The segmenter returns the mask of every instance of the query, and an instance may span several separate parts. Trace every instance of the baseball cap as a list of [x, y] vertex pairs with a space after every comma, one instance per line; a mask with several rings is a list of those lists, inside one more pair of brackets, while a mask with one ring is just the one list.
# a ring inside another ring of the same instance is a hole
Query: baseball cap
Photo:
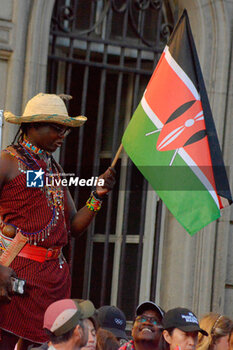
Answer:
[[44, 317], [44, 321], [43, 328], [45, 328], [52, 332], [55, 336], [59, 336], [66, 333], [77, 325], [79, 320], [82, 320], [91, 317], [95, 313], [95, 308], [92, 302], [88, 300], [74, 299], [63, 299], [55, 302], [50, 305], [45, 312]]
[[99, 308], [98, 311], [97, 315], [100, 326], [101, 327], [111, 332], [118, 338], [128, 339], [128, 338], [125, 331], [126, 325], [126, 318], [123, 312], [118, 308], [114, 306], [113, 306], [106, 305]]
[[144, 311], [149, 310], [155, 310], [163, 319], [164, 313], [163, 309], [158, 306], [158, 305], [151, 301], [145, 301], [138, 305], [138, 307], [136, 309], [136, 314], [137, 316], [142, 314]]
[[166, 313], [164, 317], [162, 322], [165, 330], [166, 329], [173, 328], [177, 328], [185, 332], [189, 332], [196, 331], [201, 332], [203, 335], [208, 336], [208, 333], [204, 330], [200, 328], [197, 318], [192, 311], [188, 309], [179, 307], [170, 310]]

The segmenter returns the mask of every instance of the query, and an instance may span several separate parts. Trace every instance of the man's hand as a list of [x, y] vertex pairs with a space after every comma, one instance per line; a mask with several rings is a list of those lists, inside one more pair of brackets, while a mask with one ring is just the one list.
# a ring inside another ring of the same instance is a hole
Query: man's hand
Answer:
[[9, 297], [9, 293], [12, 293], [11, 277], [16, 276], [14, 271], [11, 268], [0, 265], [0, 302], [4, 302], [9, 301], [12, 299]]
[[[88, 209], [86, 205], [80, 209], [76, 212], [75, 206], [71, 197], [71, 196], [68, 190], [67, 193], [68, 203], [71, 222], [71, 234], [76, 237], [86, 230], [88, 226], [96, 215], [96, 212]], [[100, 175], [97, 181], [96, 194], [101, 199], [111, 190], [112, 190], [115, 184], [115, 170], [110, 167], [101, 175]], [[97, 184], [100, 179], [104, 180], [103, 186]]]
[[[102, 175], [100, 175], [97, 181], [96, 192], [99, 197], [102, 197], [112, 190], [116, 182], [115, 177], [116, 172], [114, 168], [109, 167]], [[104, 181], [104, 185], [99, 187], [98, 182], [101, 179], [105, 180]]]

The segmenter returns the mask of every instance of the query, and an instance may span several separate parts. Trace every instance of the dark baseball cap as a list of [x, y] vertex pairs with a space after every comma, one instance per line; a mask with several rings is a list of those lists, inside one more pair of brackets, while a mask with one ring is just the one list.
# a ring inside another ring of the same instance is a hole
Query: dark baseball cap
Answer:
[[128, 339], [128, 338], [125, 331], [126, 325], [126, 318], [123, 312], [118, 308], [114, 306], [105, 305], [105, 306], [100, 307], [97, 311], [97, 315], [100, 327], [111, 332], [118, 338]]
[[153, 302], [151, 301], [145, 301], [138, 305], [137, 309], [136, 310], [136, 314], [137, 316], [142, 314], [144, 311], [149, 310], [153, 310], [157, 312], [163, 319], [164, 313], [163, 309]]
[[208, 333], [204, 330], [200, 328], [198, 320], [194, 313], [188, 309], [184, 308], [178, 307], [168, 311], [163, 318], [163, 321], [162, 321], [164, 329], [177, 328], [185, 332], [190, 332], [197, 331], [201, 333], [206, 336], [208, 336]]

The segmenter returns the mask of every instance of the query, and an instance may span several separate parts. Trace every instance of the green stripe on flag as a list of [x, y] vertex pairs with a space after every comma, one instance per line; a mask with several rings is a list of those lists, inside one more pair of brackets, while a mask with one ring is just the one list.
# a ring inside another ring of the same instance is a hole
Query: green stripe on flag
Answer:
[[154, 131], [157, 128], [144, 111], [140, 103], [133, 116], [123, 136], [122, 142], [125, 150], [129, 156], [171, 212], [186, 230], [192, 235], [198, 231], [206, 225], [220, 217], [220, 211], [214, 200], [209, 192], [181, 157], [177, 154], [173, 163], [169, 168], [169, 164], [175, 151], [157, 151], [156, 146], [159, 132], [146, 136], [147, 133]]

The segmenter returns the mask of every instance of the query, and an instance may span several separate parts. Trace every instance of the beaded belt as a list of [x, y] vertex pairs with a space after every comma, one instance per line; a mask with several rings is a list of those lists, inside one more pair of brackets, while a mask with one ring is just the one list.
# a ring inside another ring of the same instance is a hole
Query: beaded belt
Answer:
[[57, 259], [57, 258], [61, 257], [62, 253], [62, 247], [55, 247], [46, 249], [46, 248], [41, 247], [28, 244], [26, 244], [23, 248], [18, 255], [18, 256], [26, 258], [40, 262], [43, 262], [47, 260]]

